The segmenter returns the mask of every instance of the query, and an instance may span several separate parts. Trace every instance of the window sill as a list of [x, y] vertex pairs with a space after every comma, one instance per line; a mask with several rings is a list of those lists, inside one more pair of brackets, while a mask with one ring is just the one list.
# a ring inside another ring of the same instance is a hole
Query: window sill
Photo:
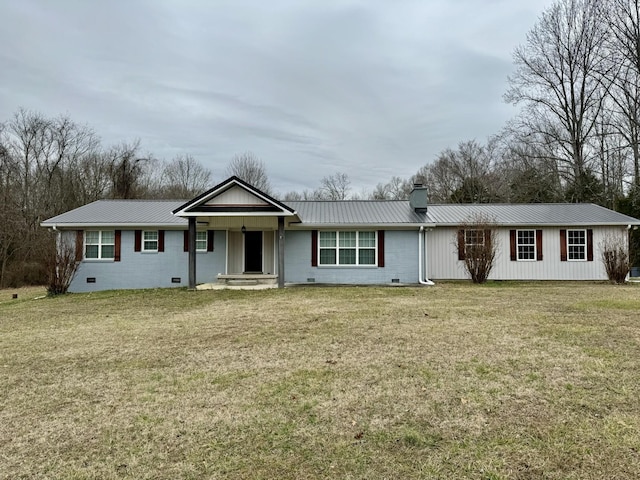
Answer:
[[83, 259], [83, 262], [90, 263], [111, 263], [115, 262], [115, 259], [114, 258], [110, 258], [100, 259], [92, 258], [86, 259], [87, 258]]
[[326, 269], [347, 269], [351, 268], [364, 269], [371, 269], [378, 268], [378, 266], [376, 265], [318, 265], [317, 268]]

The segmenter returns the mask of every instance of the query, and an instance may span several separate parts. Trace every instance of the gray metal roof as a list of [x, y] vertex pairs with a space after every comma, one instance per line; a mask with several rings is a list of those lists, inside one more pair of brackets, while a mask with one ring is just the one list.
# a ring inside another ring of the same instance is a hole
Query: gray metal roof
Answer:
[[516, 226], [539, 225], [559, 226], [570, 225], [640, 225], [639, 220], [594, 204], [445, 204], [441, 205], [428, 205], [428, 218], [438, 225], [458, 225], [468, 220], [471, 215], [482, 214], [492, 219], [497, 225], [512, 225]]
[[427, 223], [431, 223], [424, 213], [416, 213], [409, 205], [409, 201], [352, 201], [291, 201], [286, 203], [296, 211], [303, 225], [317, 226], [344, 225], [423, 225]]
[[147, 226], [182, 227], [188, 224], [187, 219], [178, 217], [171, 213], [175, 209], [186, 202], [183, 200], [99, 200], [51, 218], [41, 224], [46, 227], [56, 226], [69, 228], [83, 226], [93, 227], [106, 226]]
[[[500, 225], [526, 226], [531, 225], [567, 226], [574, 225], [640, 225], [639, 220], [593, 204], [461, 204], [429, 205], [427, 213], [417, 213], [409, 207], [409, 201], [291, 201], [286, 204], [297, 212], [304, 226], [378, 225], [382, 226], [425, 225], [458, 225], [469, 220], [471, 215], [484, 214]], [[49, 219], [41, 224], [46, 227], [56, 226], [62, 228], [113, 226], [131, 226], [186, 227], [187, 219], [173, 215], [172, 211], [184, 204], [185, 200], [99, 200]]]

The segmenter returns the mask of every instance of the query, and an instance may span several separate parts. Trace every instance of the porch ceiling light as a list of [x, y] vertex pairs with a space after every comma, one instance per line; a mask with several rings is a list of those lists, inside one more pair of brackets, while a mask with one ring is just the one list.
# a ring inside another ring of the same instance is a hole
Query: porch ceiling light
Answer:
[[242, 234], [245, 234], [246, 232], [246, 227], [243, 225], [241, 229]]

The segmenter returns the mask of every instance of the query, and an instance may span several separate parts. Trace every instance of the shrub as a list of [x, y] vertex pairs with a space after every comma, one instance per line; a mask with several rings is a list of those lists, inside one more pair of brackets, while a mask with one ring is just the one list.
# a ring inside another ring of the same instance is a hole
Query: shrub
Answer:
[[474, 214], [465, 222], [458, 227], [457, 239], [458, 259], [464, 261], [464, 267], [473, 283], [482, 283], [486, 282], [494, 265], [497, 249], [497, 239], [494, 220], [489, 216], [482, 214]]
[[65, 241], [59, 236], [57, 241], [52, 241], [47, 257], [46, 264], [48, 275], [47, 294], [50, 296], [62, 294], [66, 293], [78, 267], [78, 262], [76, 258], [75, 246]]
[[604, 240], [600, 243], [601, 257], [603, 263], [609, 280], [613, 283], [617, 284], [621, 284], [625, 282], [631, 266], [626, 242], [623, 235], [607, 235]]

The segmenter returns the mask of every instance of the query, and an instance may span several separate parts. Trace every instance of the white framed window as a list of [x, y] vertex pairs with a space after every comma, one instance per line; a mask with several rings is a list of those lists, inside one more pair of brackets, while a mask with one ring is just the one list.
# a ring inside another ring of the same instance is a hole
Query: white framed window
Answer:
[[207, 250], [208, 236], [208, 232], [206, 231], [197, 231], [196, 234], [196, 251], [201, 252], [206, 252]]
[[115, 230], [99, 231], [89, 230], [85, 232], [85, 259], [115, 259]]
[[518, 230], [516, 235], [517, 249], [517, 261], [536, 261], [536, 230]]
[[471, 252], [480, 248], [484, 246], [485, 242], [485, 237], [484, 230], [474, 229], [469, 229], [464, 231], [465, 248], [465, 252]]
[[319, 265], [360, 266], [376, 266], [377, 256], [377, 236], [375, 231], [320, 231], [318, 244], [319, 254]]
[[143, 231], [142, 246], [142, 250], [146, 252], [158, 252], [158, 244], [159, 240], [158, 231]]
[[586, 230], [567, 230], [567, 259], [571, 261], [586, 261], [587, 259], [586, 253], [587, 249], [587, 237]]

